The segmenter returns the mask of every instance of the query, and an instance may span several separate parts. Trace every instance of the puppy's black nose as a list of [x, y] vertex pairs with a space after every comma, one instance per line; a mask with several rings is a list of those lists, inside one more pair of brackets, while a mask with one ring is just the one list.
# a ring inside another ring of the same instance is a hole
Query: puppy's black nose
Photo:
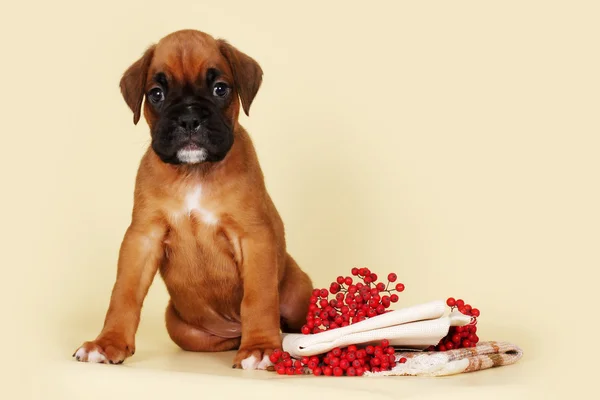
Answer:
[[195, 130], [199, 128], [200, 124], [200, 116], [196, 115], [196, 113], [186, 113], [184, 114], [179, 116], [177, 121], [179, 126], [187, 130]]

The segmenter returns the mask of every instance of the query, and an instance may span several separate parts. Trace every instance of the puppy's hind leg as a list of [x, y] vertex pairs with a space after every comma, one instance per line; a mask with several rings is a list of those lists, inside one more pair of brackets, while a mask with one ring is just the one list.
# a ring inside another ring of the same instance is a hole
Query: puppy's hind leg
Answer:
[[231, 338], [223, 338], [213, 335], [198, 328], [182, 320], [170, 302], [167, 308], [165, 317], [167, 330], [170, 337], [174, 343], [184, 350], [194, 352], [217, 352], [233, 350], [239, 348], [241, 337]]
[[288, 254], [286, 259], [285, 274], [280, 286], [280, 302], [281, 328], [284, 333], [299, 333], [302, 327], [306, 322], [306, 318], [313, 289], [313, 284], [309, 276], [303, 271], [300, 268], [292, 257]]

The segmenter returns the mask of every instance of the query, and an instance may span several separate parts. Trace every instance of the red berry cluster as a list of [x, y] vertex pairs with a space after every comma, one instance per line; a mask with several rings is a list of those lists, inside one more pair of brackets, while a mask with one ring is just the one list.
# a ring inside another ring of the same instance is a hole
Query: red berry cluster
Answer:
[[[388, 283], [377, 282], [378, 276], [367, 268], [353, 268], [351, 271], [352, 275], [358, 277], [362, 282], [354, 283], [354, 279], [349, 276], [345, 277], [341, 276], [337, 277], [336, 281], [331, 283], [329, 290], [325, 289], [314, 289], [310, 302], [306, 325], [301, 328], [302, 334], [311, 334], [346, 326], [385, 313], [392, 303], [396, 303], [399, 299], [398, 295], [393, 291], [402, 292], [405, 288], [404, 284], [398, 283], [390, 287], [397, 279], [397, 275], [391, 272], [387, 277]], [[328, 298], [331, 293], [335, 298]]]
[[[318, 376], [322, 375], [327, 376], [361, 376], [367, 371], [377, 372], [389, 370], [398, 364], [395, 359], [395, 351], [393, 347], [389, 346], [389, 341], [383, 340], [380, 345], [373, 346], [371, 345], [359, 348], [353, 345], [343, 348], [335, 348], [327, 353], [318, 356], [304, 357], [300, 360], [292, 360], [288, 353], [275, 350], [270, 359], [275, 365], [276, 372], [281, 375], [288, 375], [303, 374], [303, 366], [312, 371], [313, 375]], [[403, 357], [398, 361], [401, 363], [408, 361]]]
[[461, 348], [475, 347], [479, 341], [479, 337], [476, 335], [477, 329], [477, 318], [481, 314], [477, 308], [472, 308], [470, 304], [465, 304], [464, 300], [460, 299], [457, 300], [451, 297], [447, 299], [446, 303], [453, 311], [456, 307], [460, 313], [471, 316], [472, 321], [469, 325], [463, 326], [451, 326], [448, 335], [443, 338], [436, 346], [432, 346], [427, 349], [429, 351], [443, 351]]

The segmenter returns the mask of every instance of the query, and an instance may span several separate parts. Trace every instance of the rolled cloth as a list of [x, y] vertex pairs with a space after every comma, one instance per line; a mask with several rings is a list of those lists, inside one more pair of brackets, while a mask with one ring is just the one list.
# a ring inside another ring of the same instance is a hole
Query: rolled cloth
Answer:
[[403, 358], [407, 359], [405, 363], [399, 363], [389, 371], [373, 372], [366, 371], [364, 376], [445, 376], [478, 371], [495, 367], [510, 365], [516, 363], [523, 355], [522, 349], [515, 345], [507, 342], [486, 341], [477, 343], [476, 347], [455, 349], [441, 352], [436, 351], [428, 352], [405, 351], [396, 353], [396, 360]]
[[471, 323], [471, 318], [456, 311], [444, 316], [446, 308], [445, 302], [438, 300], [427, 303], [392, 311], [343, 327], [314, 334], [283, 334], [282, 346], [284, 351], [288, 352], [293, 358], [323, 354], [337, 347], [344, 347], [350, 345], [365, 345], [379, 342], [384, 339], [389, 340], [391, 346], [404, 349], [421, 350], [433, 345], [437, 345], [441, 339], [447, 335], [450, 326], [463, 326]]

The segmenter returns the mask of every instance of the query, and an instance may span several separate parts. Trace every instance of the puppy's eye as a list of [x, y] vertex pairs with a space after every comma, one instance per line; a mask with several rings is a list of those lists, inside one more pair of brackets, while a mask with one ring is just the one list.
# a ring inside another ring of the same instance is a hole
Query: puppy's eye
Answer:
[[213, 90], [213, 95], [217, 97], [224, 97], [228, 94], [230, 89], [228, 85], [226, 83], [222, 82], [217, 82], [214, 87]]
[[164, 100], [164, 92], [159, 88], [158, 87], [151, 89], [148, 93], [148, 97], [151, 102], [155, 104], [157, 104]]

